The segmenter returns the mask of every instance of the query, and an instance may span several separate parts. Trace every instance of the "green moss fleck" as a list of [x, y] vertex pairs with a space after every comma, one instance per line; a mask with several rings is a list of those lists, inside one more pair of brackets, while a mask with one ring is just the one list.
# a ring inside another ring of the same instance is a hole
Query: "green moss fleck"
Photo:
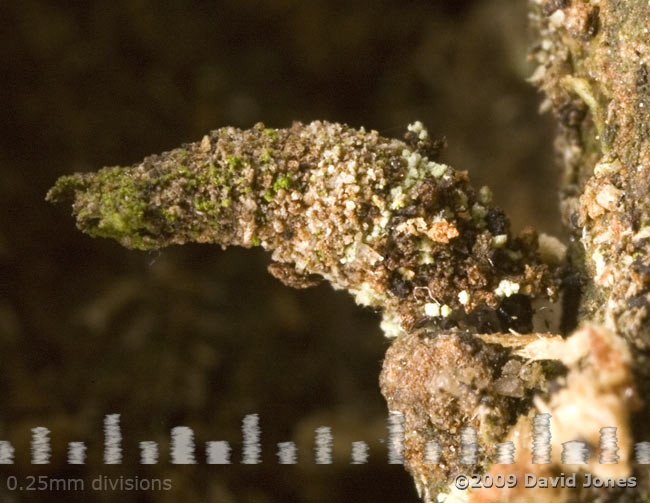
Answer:
[[227, 157], [227, 162], [229, 166], [229, 170], [231, 173], [235, 170], [241, 168], [244, 164], [244, 162], [240, 156], [232, 155]]
[[262, 132], [274, 142], [278, 140], [278, 134], [276, 129], [270, 128], [267, 128]]
[[173, 212], [168, 209], [164, 209], [162, 212], [164, 217], [166, 221], [170, 223], [174, 223], [178, 218], [177, 214]]
[[275, 181], [273, 185], [273, 189], [276, 193], [281, 189], [285, 189], [289, 188], [291, 182], [291, 178], [290, 175], [280, 175]]
[[194, 201], [194, 206], [196, 210], [201, 211], [207, 213], [211, 213], [216, 211], [216, 207], [215, 203], [207, 199], [201, 197], [197, 197]]

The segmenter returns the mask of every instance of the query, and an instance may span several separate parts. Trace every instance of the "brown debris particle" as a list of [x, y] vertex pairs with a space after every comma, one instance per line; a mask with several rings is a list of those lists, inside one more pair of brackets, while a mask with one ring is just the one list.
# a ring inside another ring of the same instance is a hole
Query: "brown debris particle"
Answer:
[[[519, 412], [525, 410], [527, 406], [524, 396], [527, 389], [543, 386], [543, 377], [537, 372], [538, 379], [529, 379], [534, 373], [519, 359], [510, 357], [510, 350], [496, 344], [488, 344], [473, 336], [452, 333], [418, 335], [408, 334], [396, 339], [387, 352], [380, 378], [380, 385], [391, 412], [399, 412], [404, 415], [406, 436], [405, 441], [405, 466], [410, 471], [426, 501], [436, 501], [436, 496], [459, 473], [479, 473], [490, 464], [490, 458], [494, 453], [494, 442], [501, 441]], [[480, 447], [479, 464], [475, 466], [459, 465], [460, 429], [466, 426], [477, 427]], [[432, 440], [438, 441], [442, 449], [440, 464], [424, 464], [423, 459], [425, 443]]]

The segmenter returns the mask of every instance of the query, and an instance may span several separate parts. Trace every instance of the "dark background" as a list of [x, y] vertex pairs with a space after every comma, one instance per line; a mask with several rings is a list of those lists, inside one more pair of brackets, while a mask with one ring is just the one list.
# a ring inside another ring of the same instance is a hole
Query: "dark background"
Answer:
[[[382, 338], [375, 313], [355, 307], [348, 295], [325, 286], [303, 291], [290, 290], [264, 272], [268, 258], [263, 252], [193, 245], [150, 253], [127, 251], [111, 241], [90, 239], [75, 229], [69, 208], [53, 207], [43, 201], [47, 190], [61, 174], [137, 162], [147, 154], [168, 150], [223, 125], [249, 127], [259, 120], [273, 127], [286, 127], [294, 120], [326, 119], [376, 129], [385, 135], [401, 137], [409, 121], [423, 120], [432, 135], [449, 140], [442, 160], [469, 172], [476, 185], [489, 183], [518, 230], [528, 223], [548, 232], [558, 232], [550, 118], [537, 115], [540, 98], [524, 79], [533, 72], [526, 60], [526, 2], [513, 0], [417, 0], [357, 2], [322, 0], [245, 0], [152, 2], [148, 0], [64, 1], [0, 2], [1, 127], [0, 166], [0, 439], [11, 440], [17, 451], [16, 465], [0, 469], [0, 501], [23, 501], [344, 502], [417, 501], [412, 481], [400, 466], [386, 464], [385, 436], [386, 407], [376, 384], [388, 341]], [[3, 487], [7, 475], [93, 478], [98, 475], [172, 478], [174, 489], [168, 493], [9, 494]], [[233, 446], [233, 466], [173, 466], [168, 463], [168, 430], [177, 425], [191, 426], [196, 432], [200, 464], [205, 440], [229, 440]], [[240, 466], [240, 420], [248, 413], [260, 413], [264, 451], [262, 465]], [[121, 413], [126, 461], [120, 467], [102, 465], [102, 420], [106, 413]], [[49, 466], [30, 466], [30, 428], [44, 425], [52, 430], [54, 458]], [[331, 425], [335, 439], [335, 465], [313, 465], [313, 429], [321, 425]], [[161, 464], [151, 467], [139, 466], [137, 441], [161, 441]], [[67, 466], [64, 446], [70, 441], [87, 441], [90, 456], [85, 467]], [[299, 465], [277, 466], [275, 443], [289, 440], [299, 444]], [[364, 440], [371, 445], [369, 465], [349, 465], [350, 441]]]

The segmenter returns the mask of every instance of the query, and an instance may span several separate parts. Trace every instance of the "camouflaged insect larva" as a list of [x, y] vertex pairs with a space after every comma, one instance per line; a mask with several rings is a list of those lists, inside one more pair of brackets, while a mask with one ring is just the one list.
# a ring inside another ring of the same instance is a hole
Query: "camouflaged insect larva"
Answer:
[[[529, 329], [530, 299], [555, 296], [558, 284], [550, 268], [539, 259], [537, 235], [529, 229], [516, 236], [511, 233], [506, 215], [492, 204], [489, 189], [473, 190], [466, 173], [428, 159], [438, 149], [420, 122], [409, 126], [406, 142], [382, 137], [376, 132], [323, 122], [305, 124], [295, 123], [290, 129], [269, 129], [260, 124], [248, 130], [222, 128], [204, 136], [202, 140], [159, 155], [151, 156], [130, 167], [108, 167], [97, 172], [61, 177], [48, 194], [49, 201], [72, 200], [78, 227], [89, 235], [116, 239], [126, 247], [146, 250], [193, 241], [221, 245], [260, 246], [272, 252], [271, 273], [291, 286], [306, 287], [323, 278], [353, 294], [359, 304], [383, 308], [383, 329], [389, 337], [421, 327], [467, 327], [473, 320], [466, 315], [478, 309], [498, 312], [499, 329]], [[516, 307], [520, 316], [507, 314]]]

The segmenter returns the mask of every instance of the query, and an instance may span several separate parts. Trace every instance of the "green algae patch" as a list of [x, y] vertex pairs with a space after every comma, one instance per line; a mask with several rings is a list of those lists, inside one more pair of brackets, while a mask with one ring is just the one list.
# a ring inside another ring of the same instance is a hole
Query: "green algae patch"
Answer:
[[291, 176], [289, 175], [280, 175], [275, 181], [273, 185], [273, 189], [276, 193], [277, 192], [281, 189], [288, 189], [290, 185], [291, 181]]
[[145, 250], [156, 248], [156, 242], [149, 236], [145, 216], [147, 204], [140, 188], [127, 167], [109, 167], [90, 174], [80, 174], [62, 177], [48, 193], [47, 199], [53, 202], [74, 199], [74, 210], [77, 216], [79, 228], [91, 236], [115, 239], [125, 247]]
[[88, 188], [89, 184], [83, 174], [75, 174], [60, 177], [49, 191], [46, 197], [47, 201], [55, 203], [66, 203], [73, 202], [77, 191], [82, 191]]

